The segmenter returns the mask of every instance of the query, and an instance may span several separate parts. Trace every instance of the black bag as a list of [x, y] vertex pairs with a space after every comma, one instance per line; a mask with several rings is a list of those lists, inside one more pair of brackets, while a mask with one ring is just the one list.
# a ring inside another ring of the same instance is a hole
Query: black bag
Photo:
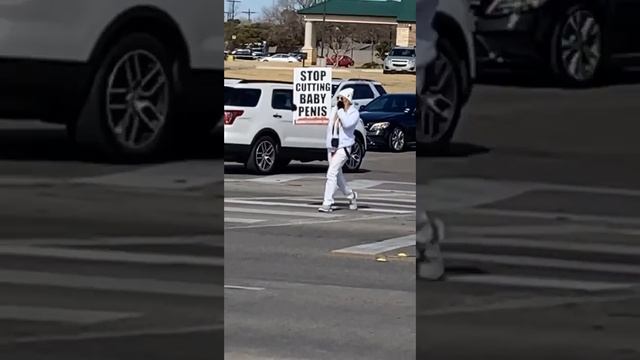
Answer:
[[332, 132], [333, 136], [331, 140], [331, 146], [336, 149], [339, 148], [339, 130], [337, 124], [338, 119], [336, 118], [334, 121], [333, 131]]

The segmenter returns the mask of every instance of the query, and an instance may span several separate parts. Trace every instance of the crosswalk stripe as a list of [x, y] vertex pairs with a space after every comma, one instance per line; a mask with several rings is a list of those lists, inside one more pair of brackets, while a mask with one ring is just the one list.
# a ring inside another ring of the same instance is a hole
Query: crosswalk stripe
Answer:
[[520, 267], [549, 268], [593, 272], [613, 273], [617, 274], [640, 275], [640, 266], [625, 264], [587, 262], [582, 261], [522, 256], [500, 255], [457, 252], [444, 252], [444, 260], [465, 261], [499, 264]]
[[[415, 209], [415, 205], [398, 204], [391, 202], [377, 202], [367, 201], [368, 199], [358, 197], [357, 201], [358, 205], [368, 205], [384, 207], [385, 206], [393, 208], [398, 208]], [[311, 202], [318, 201], [318, 199], [306, 198], [299, 198], [296, 200], [300, 201]]]
[[640, 218], [634, 217], [622, 217], [608, 216], [592, 215], [578, 214], [559, 212], [545, 212], [533, 211], [511, 210], [480, 208], [458, 208], [454, 209], [449, 209], [450, 212], [454, 212], [469, 215], [499, 216], [502, 217], [517, 217], [543, 219], [555, 219], [562, 218], [567, 220], [565, 221], [587, 222], [606, 223], [611, 224], [640, 226]]
[[591, 243], [581, 243], [565, 241], [548, 241], [514, 238], [467, 237], [460, 238], [446, 238], [441, 244], [484, 246], [506, 246], [518, 248], [549, 250], [561, 250], [583, 252], [592, 252], [602, 254], [629, 255], [640, 256], [640, 246], [636, 246], [615, 244]]
[[265, 221], [266, 220], [256, 219], [237, 218], [231, 217], [226, 217], [225, 215], [224, 222], [227, 223], [232, 223], [249, 224], [253, 224]]
[[45, 307], [19, 306], [0, 306], [0, 320], [34, 321], [53, 322], [77, 324], [87, 325], [99, 323], [133, 318], [142, 316], [142, 313], [131, 313], [104, 311], [68, 309]]
[[56, 287], [86, 290], [118, 291], [155, 294], [201, 297], [224, 297], [224, 291], [222, 286], [218, 285], [150, 279], [139, 279], [117, 278], [56, 273], [12, 270], [0, 270], [0, 283], [18, 285], [31, 285], [47, 287]]
[[[286, 202], [264, 201], [241, 200], [233, 199], [225, 199], [225, 203], [249, 205], [276, 206], [283, 206], [307, 208], [317, 208], [319, 205], [306, 204], [302, 204]], [[362, 208], [357, 211], [360, 211], [382, 213], [405, 214], [410, 214], [415, 212], [413, 211], [399, 210], [389, 209], [367, 208]]]
[[77, 249], [56, 248], [23, 246], [2, 246], [0, 249], [0, 255], [6, 255], [51, 258], [59, 258], [88, 261], [102, 261], [132, 263], [143, 264], [166, 265], [181, 265], [204, 266], [211, 266], [215, 267], [224, 266], [224, 259], [220, 258], [199, 256], [169, 255], [142, 253], [134, 253], [121, 251], [107, 250], [109, 251]]
[[415, 246], [416, 242], [416, 234], [412, 234], [406, 236], [398, 237], [381, 241], [363, 244], [340, 249], [333, 250], [332, 253], [340, 254], [359, 255], [371, 255], [371, 256], [410, 246]]
[[225, 207], [224, 209], [225, 213], [243, 213], [258, 214], [271, 215], [292, 216], [299, 217], [322, 218], [331, 218], [342, 217], [342, 215], [336, 214], [324, 214], [315, 212], [313, 213], [305, 213], [298, 211], [290, 211], [255, 208], [231, 207]]
[[447, 277], [447, 281], [466, 283], [470, 283], [491, 285], [512, 286], [535, 288], [560, 289], [569, 290], [595, 291], [612, 290], [618, 290], [632, 287], [638, 284], [626, 283], [619, 283], [592, 281], [572, 280], [567, 279], [547, 278], [526, 277], [518, 276], [490, 275], [463, 275], [461, 276], [453, 276]]

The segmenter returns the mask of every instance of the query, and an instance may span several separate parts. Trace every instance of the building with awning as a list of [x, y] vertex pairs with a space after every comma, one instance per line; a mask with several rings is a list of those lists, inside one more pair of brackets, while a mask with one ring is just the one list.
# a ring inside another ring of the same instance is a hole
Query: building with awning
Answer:
[[396, 26], [396, 46], [416, 46], [416, 0], [325, 0], [324, 2], [319, 1], [314, 5], [297, 12], [304, 17], [305, 25], [305, 42], [303, 50], [314, 64], [318, 55], [316, 47], [317, 33], [321, 31], [323, 19], [328, 23], [345, 23], [356, 24], [391, 25]]

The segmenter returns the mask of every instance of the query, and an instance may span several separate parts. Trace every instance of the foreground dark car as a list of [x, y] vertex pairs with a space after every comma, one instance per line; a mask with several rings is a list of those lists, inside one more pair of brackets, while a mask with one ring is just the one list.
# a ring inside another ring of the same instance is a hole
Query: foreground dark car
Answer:
[[520, 68], [540, 67], [549, 69], [564, 85], [589, 85], [610, 65], [622, 66], [637, 65], [640, 58], [640, 38], [636, 34], [638, 17], [640, 13], [640, 1], [628, 0], [599, 0], [595, 1], [537, 0], [518, 1], [500, 0], [474, 0], [473, 5], [474, 12], [478, 18], [477, 29], [477, 56], [481, 68], [501, 67]]
[[360, 109], [360, 115], [367, 131], [367, 139], [369, 147], [394, 151], [398, 152], [406, 150], [409, 145], [415, 144], [416, 138], [416, 98], [415, 94], [387, 94], [379, 97]]

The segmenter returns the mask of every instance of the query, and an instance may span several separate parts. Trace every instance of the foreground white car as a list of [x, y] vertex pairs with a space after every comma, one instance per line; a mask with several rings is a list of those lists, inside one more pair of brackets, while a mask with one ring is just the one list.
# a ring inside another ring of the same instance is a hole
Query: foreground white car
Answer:
[[[226, 87], [224, 113], [225, 161], [238, 162], [245, 164], [249, 171], [259, 174], [272, 174], [292, 160], [307, 161], [327, 161], [326, 140], [326, 125], [293, 125], [293, 86], [289, 83], [243, 81]], [[354, 171], [360, 168], [366, 152], [366, 132], [361, 119], [356, 127], [356, 143], [352, 149], [352, 157], [345, 166], [345, 170]]]
[[193, 136], [213, 127], [220, 118], [220, 105], [211, 100], [210, 95], [218, 89], [222, 78], [223, 62], [219, 55], [223, 51], [222, 29], [210, 16], [220, 11], [218, 3], [207, 0], [174, 1], [170, 0], [12, 0], [0, 2], [0, 118], [38, 118], [45, 121], [66, 124], [71, 137], [79, 143], [118, 157], [144, 157], [157, 154], [173, 143], [177, 134]]

